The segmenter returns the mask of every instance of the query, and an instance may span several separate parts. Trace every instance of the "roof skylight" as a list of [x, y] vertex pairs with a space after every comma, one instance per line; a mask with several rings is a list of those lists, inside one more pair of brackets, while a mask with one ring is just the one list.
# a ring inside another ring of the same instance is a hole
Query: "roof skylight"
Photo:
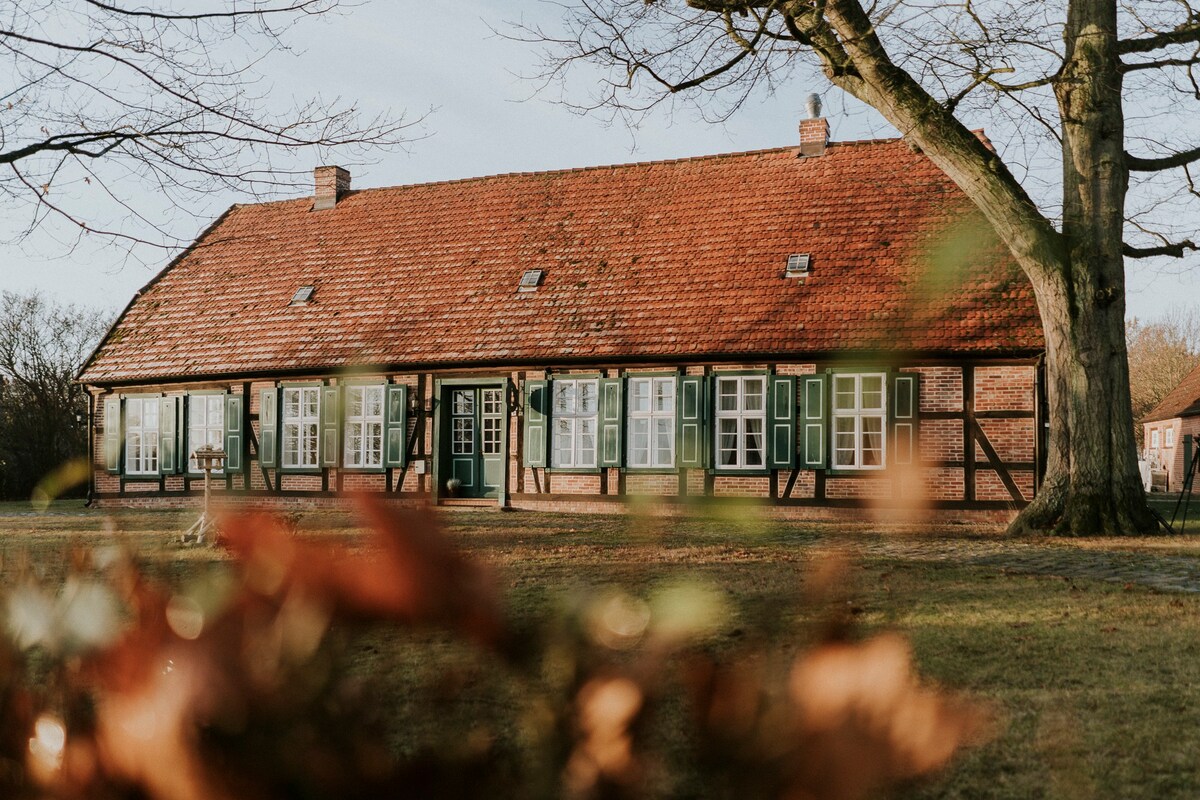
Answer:
[[289, 305], [301, 305], [310, 302], [315, 292], [315, 286], [302, 286], [298, 288], [292, 297]]
[[785, 277], [803, 277], [809, 274], [811, 256], [808, 254], [792, 254], [788, 256], [785, 273]]
[[531, 269], [524, 272], [520, 280], [518, 287], [518, 291], [523, 292], [531, 292], [536, 290], [541, 283], [545, 274], [544, 270], [538, 269]]

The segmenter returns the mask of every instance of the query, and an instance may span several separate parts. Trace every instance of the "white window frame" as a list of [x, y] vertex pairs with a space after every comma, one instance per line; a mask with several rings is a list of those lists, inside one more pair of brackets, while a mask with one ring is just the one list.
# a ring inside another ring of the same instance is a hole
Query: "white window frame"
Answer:
[[[207, 445], [223, 450], [225, 429], [225, 407], [226, 397], [225, 393], [213, 394], [198, 394], [187, 394], [187, 472], [199, 475], [203, 472], [193, 455], [198, 448]], [[211, 406], [215, 399], [217, 407], [217, 421], [213, 423]], [[221, 475], [225, 471], [223, 467], [212, 470], [213, 474]], [[202, 409], [202, 414], [197, 415], [197, 405]]]
[[[129, 475], [151, 475], [158, 476], [160, 472], [160, 397], [130, 397], [125, 399], [124, 419], [125, 425], [124, 443], [125, 459], [125, 473]], [[139, 411], [137, 425], [131, 424], [131, 413], [135, 408]], [[152, 425], [148, 423], [148, 418], [154, 420]], [[137, 450], [132, 449], [136, 440]]]
[[[833, 373], [832, 378], [830, 434], [832, 459], [829, 469], [837, 471], [874, 471], [886, 469], [887, 460], [887, 441], [888, 375], [883, 372], [865, 372], [861, 373]], [[879, 464], [863, 464], [864, 423], [867, 419], [879, 420]], [[839, 420], [852, 421], [853, 451], [854, 464], [843, 464], [838, 461], [838, 452], [849, 452], [848, 448], [839, 448]], [[863, 380], [867, 378], [878, 379], [880, 400], [877, 406], [864, 404]], [[843, 383], [852, 381], [853, 405], [849, 407], [839, 407], [839, 382]]]
[[[676, 448], [676, 420], [677, 376], [647, 376], [629, 375], [626, 403], [627, 413], [627, 451], [626, 466], [631, 469], [674, 469]], [[667, 458], [661, 458], [662, 450], [657, 440], [660, 433], [659, 428], [664, 422], [667, 438]], [[645, 387], [646, 409], [638, 409], [636, 400], [640, 387]], [[646, 444], [644, 449], [637, 446], [635, 438], [639, 435], [646, 436]], [[645, 428], [644, 433], [637, 430], [643, 423]]]
[[[714, 411], [714, 462], [717, 470], [767, 471], [767, 421], [768, 377], [764, 372], [750, 375], [717, 375], [715, 384]], [[736, 448], [731, 451], [722, 447], [722, 432], [723, 422], [733, 424]], [[723, 387], [735, 384], [735, 408], [722, 409]], [[747, 447], [755, 421], [758, 423], [759, 448]], [[762, 392], [747, 392], [746, 387], [749, 382], [759, 382]], [[759, 451], [759, 463], [748, 463], [747, 453]], [[733, 452], [735, 463], [726, 463], [721, 460], [725, 452]]]
[[1173, 448], [1175, 445], [1175, 429], [1172, 427], [1168, 427], [1164, 429], [1164, 437], [1163, 439], [1165, 448]]
[[[383, 469], [385, 386], [381, 384], [346, 385], [344, 397], [343, 466], [348, 469]], [[368, 413], [372, 396], [378, 413]], [[356, 401], [359, 405], [359, 413], [354, 413]]]
[[[599, 440], [599, 382], [598, 378], [560, 379], [556, 378], [550, 382], [551, 400], [551, 468], [568, 469], [593, 469], [597, 467]], [[591, 388], [592, 406], [591, 411], [579, 410], [580, 389], [585, 386]], [[592, 447], [584, 446], [590, 434]], [[569, 448], [562, 446], [564, 438], [569, 440]], [[569, 452], [569, 459], [563, 457], [563, 452]], [[570, 401], [566, 402], [569, 393]]]
[[[321, 386], [306, 387], [283, 387], [280, 420], [280, 464], [283, 469], [319, 469], [320, 410]], [[291, 414], [289, 396], [296, 396], [298, 414]], [[314, 412], [308, 413], [309, 397], [315, 397], [315, 401], [311, 403]], [[312, 446], [301, 448], [301, 442]], [[311, 429], [311, 434], [305, 429]]]
[[1160, 429], [1155, 428], [1151, 430], [1151, 447], [1156, 449], [1160, 447]]

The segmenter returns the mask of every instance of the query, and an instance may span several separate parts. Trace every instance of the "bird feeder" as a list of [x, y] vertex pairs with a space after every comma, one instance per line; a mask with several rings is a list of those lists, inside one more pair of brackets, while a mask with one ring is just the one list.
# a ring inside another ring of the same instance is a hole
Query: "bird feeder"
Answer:
[[226, 454], [223, 449], [207, 445], [195, 449], [191, 456], [198, 466], [204, 473], [204, 498], [202, 514], [198, 520], [183, 534], [182, 542], [193, 540], [197, 543], [204, 543], [207, 535], [210, 531], [215, 533], [215, 525], [210, 516], [209, 512], [211, 475], [214, 470], [223, 470], [226, 458]]

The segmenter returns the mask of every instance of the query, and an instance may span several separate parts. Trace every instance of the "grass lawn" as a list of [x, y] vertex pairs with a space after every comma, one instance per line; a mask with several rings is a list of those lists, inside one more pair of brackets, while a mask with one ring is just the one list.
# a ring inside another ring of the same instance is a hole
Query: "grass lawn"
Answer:
[[[718, 650], [761, 635], [787, 653], [803, 638], [813, 612], [798, 599], [806, 565], [815, 554], [835, 546], [855, 553], [852, 605], [861, 631], [898, 630], [910, 639], [924, 677], [994, 704], [1003, 724], [995, 741], [967, 753], [936, 781], [907, 789], [900, 796], [916, 798], [1155, 798], [1200, 796], [1200, 595], [1162, 593], [1131, 583], [1020, 574], [995, 563], [980, 565], [927, 558], [928, 547], [993, 546], [996, 530], [959, 527], [918, 534], [908, 531], [874, 532], [867, 526], [759, 520], [751, 512], [731, 519], [688, 520], [482, 512], [444, 513], [445, 525], [463, 546], [498, 572], [512, 617], [530, 621], [551, 616], [574, 592], [614, 586], [640, 597], [667, 583], [689, 579], [717, 587], [729, 600], [735, 614], [709, 644]], [[396, 747], [438, 746], [446, 733], [491, 720], [497, 738], [520, 738], [504, 712], [521, 701], [522, 689], [467, 649], [437, 633], [376, 635], [355, 644], [357, 668], [376, 677], [381, 707], [396, 721]], [[8, 583], [26, 551], [51, 580], [66, 568], [68, 544], [105, 544], [118, 535], [138, 551], [152, 573], [172, 582], [184, 581], [223, 557], [217, 549], [180, 547], [174, 537], [194, 519], [194, 512], [95, 512], [68, 501], [39, 516], [20, 504], [0, 504], [0, 572]], [[1134, 541], [1092, 540], [1023, 543], [1065, 555], [1103, 551], [1200, 559], [1200, 539], [1160, 538]], [[302, 535], [353, 543], [360, 534], [348, 515], [323, 511], [300, 519]], [[433, 690], [445, 699], [434, 713], [416, 701]], [[684, 777], [671, 791], [681, 795], [704, 794]]]

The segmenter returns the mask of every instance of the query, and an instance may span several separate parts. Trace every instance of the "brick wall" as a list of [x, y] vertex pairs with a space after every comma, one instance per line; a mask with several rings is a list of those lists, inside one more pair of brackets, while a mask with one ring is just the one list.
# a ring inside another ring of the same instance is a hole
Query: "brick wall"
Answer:
[[[978, 420], [979, 427], [1001, 460], [1005, 462], [1032, 462], [1034, 458], [1034, 435], [1035, 425], [1033, 419], [992, 419], [984, 418]], [[976, 463], [987, 461], [982, 446], [976, 441]]]
[[976, 367], [975, 372], [975, 411], [1005, 410], [1033, 411], [1035, 407], [1035, 370], [1024, 366], [996, 366], [992, 367]]
[[745, 476], [715, 475], [713, 481], [713, 495], [717, 497], [754, 497], [765, 498], [770, 496], [770, 479], [766, 476]]
[[[963, 436], [964, 369], [954, 364], [905, 368], [921, 375], [921, 424], [917, 463], [910, 469], [893, 468], [885, 478], [827, 477], [823, 483], [824, 498], [873, 501], [960, 500], [964, 497]], [[621, 494], [661, 497], [676, 503], [679, 493], [679, 477], [676, 473], [648, 474], [607, 469], [603, 474], [553, 472], [536, 474], [523, 466], [523, 418], [518, 413], [508, 417], [508, 492], [521, 495], [523, 508], [536, 501], [537, 490], [584, 505], [594, 502], [604, 510], [611, 510], [611, 497]], [[973, 380], [976, 412], [1030, 412], [1034, 406], [1034, 369], [1031, 365], [978, 366]], [[769, 498], [772, 479], [764, 476], [710, 475], [704, 470], [688, 470], [684, 478], [686, 496]], [[1034, 461], [1034, 420], [980, 418], [978, 423], [1003, 461], [1028, 463]], [[978, 500], [1010, 500], [1008, 493], [977, 444], [974, 454], [977, 466], [975, 493]], [[409, 386], [410, 396], [424, 409], [431, 405], [435, 375], [404, 374], [383, 377]], [[386, 474], [343, 471], [339, 478], [345, 491], [383, 492], [388, 488]], [[97, 471], [95, 490], [110, 494], [120, 491], [120, 479], [103, 472], [103, 418], [98, 414], [95, 430]], [[321, 476], [267, 472], [272, 486], [288, 491], [320, 491]], [[392, 478], [403, 482], [393, 490], [409, 494], [429, 492], [434, 476], [420, 474], [411, 466], [406, 470], [394, 470]], [[821, 484], [814, 471], [800, 470], [787, 499], [818, 501]], [[431, 417], [425, 421], [411, 461], [424, 460], [427, 472], [431, 472], [435, 433]], [[255, 438], [259, 436], [260, 389], [275, 386], [275, 382], [254, 382], [247, 402]], [[775, 365], [779, 374], [800, 376], [825, 369], [824, 364], [794, 363]], [[765, 364], [749, 365], [686, 366], [685, 374], [700, 375], [728, 368], [766, 368]], [[136, 493], [159, 492], [159, 482], [130, 482], [124, 488], [133, 500]], [[1033, 473], [1011, 473], [1026, 500], [1032, 496]], [[256, 459], [249, 468], [249, 488], [262, 491], [267, 487]], [[517, 382], [546, 377], [543, 371], [520, 371], [503, 374]], [[167, 492], [184, 492], [186, 482], [174, 476], [166, 481]], [[781, 470], [773, 479], [782, 494], [792, 473]], [[329, 489], [338, 489], [339, 471], [329, 470]], [[411, 439], [418, 424], [417, 415], [410, 415], [408, 434]], [[602, 372], [615, 377], [624, 370], [608, 369]], [[200, 387], [170, 387], [172, 393]], [[189, 491], [199, 492], [199, 484], [192, 480]], [[235, 477], [235, 488], [241, 488], [241, 475]], [[230, 387], [241, 392], [241, 382]], [[223, 388], [212, 383], [202, 388]]]

